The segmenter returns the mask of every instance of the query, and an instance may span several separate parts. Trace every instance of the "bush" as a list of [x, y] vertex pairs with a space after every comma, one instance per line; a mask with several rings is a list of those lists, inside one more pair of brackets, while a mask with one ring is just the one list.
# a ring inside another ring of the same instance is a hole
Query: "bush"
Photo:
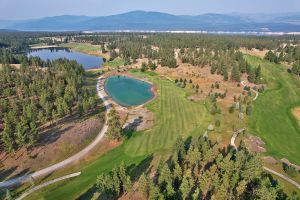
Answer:
[[234, 106], [230, 106], [232, 107], [229, 107], [229, 113], [232, 113], [230, 114], [234, 113]]
[[247, 115], [251, 115], [252, 114], [252, 110], [253, 110], [251, 105], [248, 105], [246, 108], [246, 113]]
[[295, 167], [287, 165], [288, 164], [283, 163], [283, 169], [288, 175], [292, 177], [296, 177], [298, 173]]
[[215, 125], [216, 127], [220, 127], [221, 123], [219, 119], [216, 119], [215, 121]]

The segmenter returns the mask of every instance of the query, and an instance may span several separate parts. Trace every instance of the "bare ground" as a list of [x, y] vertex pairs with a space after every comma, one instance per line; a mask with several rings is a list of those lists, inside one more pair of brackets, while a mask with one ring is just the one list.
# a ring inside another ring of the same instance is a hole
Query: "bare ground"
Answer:
[[294, 116], [295, 116], [299, 123], [300, 123], [300, 107], [297, 107], [293, 109], [292, 112]]
[[[210, 67], [208, 66], [202, 67], [204, 68], [192, 66], [188, 64], [181, 64], [175, 69], [164, 67], [158, 67], [157, 70], [159, 74], [169, 77], [173, 79], [187, 79], [187, 83], [191, 78], [192, 84], [200, 86], [199, 90], [199, 94], [195, 94], [190, 97], [195, 100], [199, 100], [207, 98], [209, 93], [212, 91], [213, 93], [217, 92], [218, 93], [224, 93], [227, 88], [227, 93], [226, 98], [218, 101], [225, 106], [229, 107], [233, 102], [233, 97], [235, 96], [237, 97], [243, 93], [243, 87], [237, 87], [238, 82], [227, 81], [223, 81], [223, 76], [215, 74], [210, 74]], [[220, 86], [219, 90], [215, 88], [212, 90], [211, 85], [215, 83], [218, 82]], [[202, 89], [203, 93], [200, 93]]]
[[24, 148], [19, 150], [14, 153], [8, 154], [1, 152], [0, 156], [0, 160], [2, 164], [0, 171], [0, 176], [1, 180], [15, 177], [38, 170], [63, 160], [68, 157], [78, 152], [82, 149], [97, 135], [103, 124], [99, 119], [93, 117], [81, 121], [72, 119], [72, 118], [66, 120], [61, 123], [48, 128], [41, 132], [40, 137], [41, 138], [38, 142], [38, 144], [29, 151]]
[[261, 57], [259, 58], [264, 58], [266, 54], [268, 51], [269, 50], [262, 50], [254, 49], [254, 48], [250, 50], [245, 48], [240, 48], [240, 51], [243, 53], [248, 54], [254, 56]]
[[245, 141], [246, 145], [249, 150], [253, 152], [261, 153], [262, 152], [266, 152], [266, 149], [264, 147], [265, 143], [258, 137], [256, 136], [252, 136], [252, 135], [245, 139]]

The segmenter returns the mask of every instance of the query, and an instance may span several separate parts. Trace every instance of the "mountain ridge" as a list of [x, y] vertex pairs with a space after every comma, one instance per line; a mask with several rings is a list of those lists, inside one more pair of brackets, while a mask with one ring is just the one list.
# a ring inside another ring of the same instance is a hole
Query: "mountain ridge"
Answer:
[[139, 30], [170, 31], [230, 31], [234, 32], [238, 31], [251, 32], [264, 32], [268, 31], [277, 32], [300, 32], [300, 13], [280, 15], [268, 15], [264, 21], [263, 15], [249, 16], [238, 14], [227, 14], [209, 13], [198, 15], [175, 15], [166, 13], [151, 11], [144, 11], [138, 10], [124, 13], [107, 16], [95, 16], [73, 15], [65, 15], [25, 20], [0, 20], [0, 29], [10, 29], [24, 31], [93, 31], [97, 30], [100, 31]]

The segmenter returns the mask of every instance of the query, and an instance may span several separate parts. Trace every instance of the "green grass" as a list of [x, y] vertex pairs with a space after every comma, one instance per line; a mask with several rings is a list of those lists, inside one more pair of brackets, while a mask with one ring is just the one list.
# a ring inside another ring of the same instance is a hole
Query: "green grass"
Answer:
[[59, 183], [41, 190], [31, 195], [28, 199], [75, 199], [87, 191], [95, 183], [97, 175], [110, 170], [115, 166], [119, 164], [123, 161], [128, 166], [137, 166], [143, 163], [146, 158], [154, 153], [165, 154], [169, 152], [177, 137], [180, 135], [187, 137], [194, 134], [202, 135], [210, 121], [210, 116], [202, 102], [197, 103], [189, 101], [185, 97], [185, 90], [176, 86], [174, 83], [167, 80], [160, 79], [156, 74], [151, 72], [143, 73], [135, 70], [131, 73], [137, 76], [147, 76], [150, 81], [154, 83], [158, 90], [158, 97], [148, 104], [147, 107], [148, 108], [155, 113], [155, 126], [150, 130], [142, 132], [136, 132], [120, 146], [109, 152], [96, 161], [86, 166], [82, 170], [82, 175], [67, 182]]
[[102, 54], [100, 50], [101, 48], [101, 46], [99, 45], [95, 45], [83, 43], [68, 43], [60, 45], [62, 47], [70, 48], [75, 51], [83, 53], [90, 54], [92, 55], [105, 57], [107, 59], [109, 58], [108, 54]]
[[79, 43], [69, 43], [65, 44], [62, 46], [72, 48], [76, 50], [81, 52], [94, 51], [99, 51], [101, 46], [99, 45], [94, 45]]
[[[202, 103], [198, 102], [199, 103], [191, 102], [185, 98], [185, 90], [178, 87], [172, 82], [168, 80], [162, 79], [152, 75], [147, 78], [156, 86], [159, 93], [158, 97], [152, 102], [147, 105], [148, 109], [155, 113], [155, 126], [148, 131], [136, 134], [134, 138], [131, 139], [125, 149], [127, 154], [141, 155], [155, 151], [170, 148], [174, 143], [177, 137], [180, 136], [186, 137], [196, 130], [197, 134], [203, 134], [210, 121], [210, 117]], [[144, 74], [134, 70], [133, 74], [140, 76]]]
[[118, 57], [114, 59], [114, 60], [106, 62], [105, 64], [104, 62], [104, 66], [109, 67], [116, 67], [123, 66], [125, 62], [124, 61], [122, 58]]
[[253, 114], [250, 120], [250, 128], [252, 132], [262, 138], [266, 143], [267, 153], [279, 159], [286, 158], [296, 164], [300, 165], [300, 128], [297, 121], [291, 112], [292, 108], [300, 104], [300, 83], [298, 78], [286, 72], [284, 66], [274, 64], [256, 57], [246, 55], [245, 57], [252, 66], [258, 66], [259, 63], [262, 67], [262, 73], [267, 82], [267, 91], [260, 95], [256, 101]]

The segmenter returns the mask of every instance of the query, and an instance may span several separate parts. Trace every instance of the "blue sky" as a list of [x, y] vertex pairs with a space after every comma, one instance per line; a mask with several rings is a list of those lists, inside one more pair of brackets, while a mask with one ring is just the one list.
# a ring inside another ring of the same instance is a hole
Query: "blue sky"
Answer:
[[275, 13], [300, 12], [300, 0], [0, 0], [0, 19], [23, 19], [62, 15], [79, 15], [102, 16], [121, 13], [136, 10], [156, 11], [165, 12], [173, 14], [187, 14], [194, 15], [206, 13], [231, 13], [235, 12], [242, 13]]

